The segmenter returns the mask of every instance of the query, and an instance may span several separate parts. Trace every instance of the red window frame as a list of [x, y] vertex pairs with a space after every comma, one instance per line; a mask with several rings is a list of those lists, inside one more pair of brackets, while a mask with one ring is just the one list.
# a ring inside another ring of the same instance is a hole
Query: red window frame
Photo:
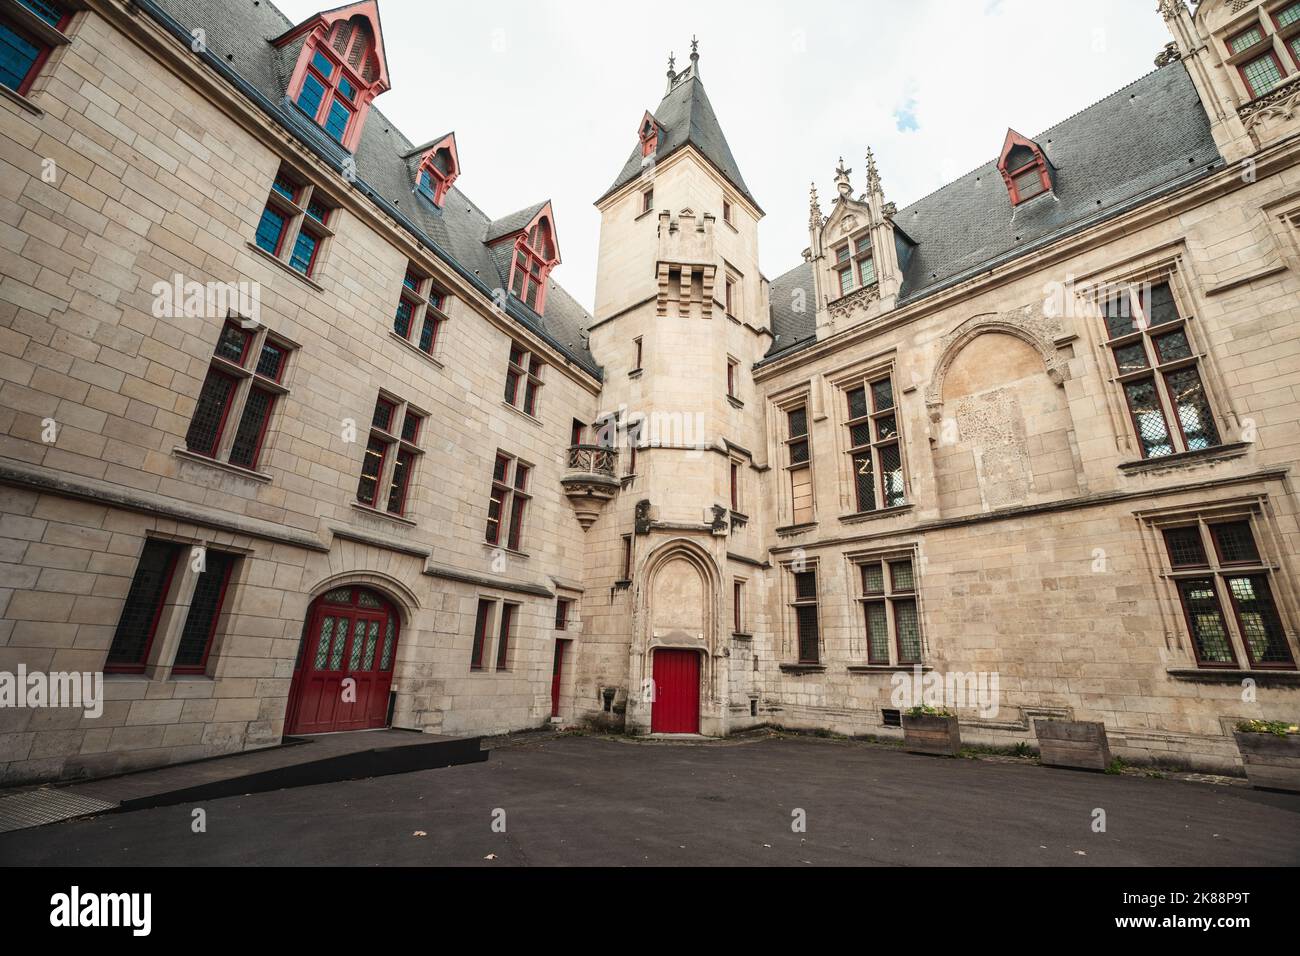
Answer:
[[471, 654], [471, 661], [470, 665], [472, 670], [482, 670], [484, 654], [487, 637], [487, 630], [492, 608], [495, 602], [481, 598], [478, 603]]
[[[1244, 85], [1253, 100], [1266, 95], [1287, 81], [1287, 71], [1274, 50], [1270, 48], [1259, 55], [1236, 65]], [[1257, 91], [1247, 75], [1246, 71], [1247, 67], [1266, 58], [1272, 60], [1281, 79], [1278, 84], [1268, 90], [1261, 92]]]
[[[152, 545], [171, 548], [156, 604], [153, 610], [147, 635], [137, 659], [133, 661], [111, 661], [107, 657], [103, 669], [104, 673], [144, 673], [147, 668], [150, 654], [162, 612], [167, 603], [176, 568], [183, 550], [180, 544], [151, 538], [146, 540], [138, 556], [136, 570], [133, 574], [132, 583], [139, 572], [139, 564], [144, 555], [144, 551]], [[125, 603], [121, 615], [125, 615], [127, 608]], [[111, 644], [108, 654], [113, 653]], [[118, 626], [121, 627], [120, 616]]]
[[[1037, 157], [1014, 170], [1007, 171], [1008, 184], [1013, 205], [1019, 205], [1051, 191], [1052, 185], [1045, 164], [1042, 159]], [[1020, 187], [1017, 180], [1031, 170], [1037, 170], [1041, 187], [1040, 191], [1028, 196], [1022, 197]]]
[[544, 216], [526, 233], [521, 234], [514, 246], [509, 287], [512, 294], [540, 315], [544, 312], [548, 274], [556, 261], [554, 229], [548, 218]]
[[494, 461], [492, 485], [490, 491], [485, 539], [486, 543], [500, 547], [502, 527], [506, 529], [505, 546], [508, 550], [519, 551], [527, 506], [531, 499], [528, 489], [528, 480], [531, 476], [532, 466], [504, 453], [498, 453]]
[[[267, 396], [267, 404], [265, 413], [259, 427], [247, 464], [230, 462], [238, 467], [242, 467], [252, 470], [256, 470], [263, 448], [271, 419], [278, 401], [278, 395], [264, 388], [259, 388], [254, 385], [250, 389], [244, 405], [244, 415], [248, 414], [249, 406], [248, 402], [254, 392]], [[243, 421], [242, 417], [236, 433], [236, 441], [238, 441], [238, 428], [242, 427]]]
[[[174, 675], [201, 675], [206, 673], [208, 661], [210, 656], [218, 623], [221, 617], [229, 585], [237, 559], [233, 555], [229, 555], [230, 559], [225, 565], [214, 610], [207, 634], [201, 659], [197, 664], [191, 665], [173, 664], [170, 672]], [[187, 624], [189, 613], [193, 613], [193, 604], [187, 612]]]
[[[358, 63], [364, 63], [368, 57], [376, 55], [375, 45], [368, 42], [366, 32], [355, 29], [349, 41], [348, 53], [341, 57], [334, 51], [326, 39], [310, 44], [303, 51], [305, 67], [292, 100], [298, 106], [306, 81], [307, 74], [311, 74], [323, 88], [321, 99], [314, 115], [308, 114], [317, 125], [325, 129], [336, 97], [349, 112], [348, 122], [337, 139], [343, 145], [348, 144], [361, 111], [358, 99], [361, 91], [370, 86], [354, 73], [348, 62], [352, 57], [352, 49], [359, 42], [365, 45]], [[330, 77], [325, 77], [313, 62], [318, 53], [334, 67]], [[345, 78], [355, 91], [351, 97], [343, 93], [339, 86]]]
[[[221, 413], [208, 449], [190, 448], [188, 431], [187, 434], [186, 449], [192, 453], [207, 458], [215, 458], [217, 450], [220, 446], [239, 384], [239, 380], [236, 376], [211, 366], [200, 389], [200, 397], [209, 380], [218, 379], [225, 381], [228, 387], [225, 397], [221, 402]], [[193, 418], [189, 429], [193, 430]], [[196, 414], [198, 408], [196, 403]]]
[[744, 633], [742, 625], [743, 623], [742, 606], [743, 590], [743, 583], [739, 580], [733, 580], [733, 633], [738, 634]]
[[[19, 96], [26, 96], [54, 49], [53, 45], [45, 43], [12, 23], [7, 23], [11, 28], [38, 49], [37, 55], [15, 91]], [[47, 3], [63, 15], [53, 28], [64, 33], [75, 11], [66, 10], [58, 3]]]
[[497, 649], [495, 665], [495, 671], [508, 671], [509, 655], [509, 650], [513, 620], [517, 605], [503, 602], [501, 609], [501, 618], [499, 627]]

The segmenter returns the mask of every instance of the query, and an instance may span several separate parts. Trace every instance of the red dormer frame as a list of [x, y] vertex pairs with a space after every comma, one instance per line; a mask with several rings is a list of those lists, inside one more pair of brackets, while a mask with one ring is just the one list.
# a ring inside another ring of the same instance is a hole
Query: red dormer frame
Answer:
[[355, 152], [372, 100], [390, 88], [377, 2], [373, 0], [364, 1], [317, 14], [272, 41], [275, 46], [282, 47], [301, 37], [305, 38], [286, 92], [291, 100], [346, 149]]
[[416, 173], [416, 189], [438, 207], [442, 207], [446, 195], [460, 174], [460, 168], [454, 132], [432, 143], [423, 151]]
[[547, 202], [531, 221], [521, 229], [500, 238], [499, 242], [514, 239], [508, 287], [511, 293], [539, 314], [544, 312], [549, 272], [561, 262], [551, 203]]
[[[1013, 207], [1054, 189], [1049, 162], [1038, 144], [1009, 128], [998, 162], [998, 169], [1004, 179]], [[1009, 155], [1018, 147], [1022, 147], [1032, 153], [1032, 158], [1025, 162], [1017, 162], [1014, 168], [1008, 168]], [[1037, 187], [1029, 191], [1024, 188], [1026, 174], [1037, 173]]]
[[651, 113], [646, 112], [640, 125], [638, 134], [641, 146], [642, 156], [650, 156], [656, 152], [658, 143], [659, 125]]

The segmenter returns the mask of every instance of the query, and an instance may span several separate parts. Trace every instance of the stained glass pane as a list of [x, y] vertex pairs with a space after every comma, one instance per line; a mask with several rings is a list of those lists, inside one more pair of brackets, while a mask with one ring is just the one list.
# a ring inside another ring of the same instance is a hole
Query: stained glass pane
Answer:
[[357, 603], [359, 607], [370, 609], [382, 609], [384, 605], [380, 599], [371, 592], [362, 590], [358, 595]]
[[394, 404], [383, 399], [378, 399], [372, 418], [372, 427], [385, 431], [391, 431], [392, 417], [395, 410]]
[[403, 420], [401, 435], [403, 440], [413, 443], [417, 441], [422, 421], [422, 417], [408, 410]]
[[896, 418], [892, 415], [876, 419], [877, 440], [884, 440], [892, 438], [898, 434]]
[[848, 392], [848, 402], [849, 418], [854, 419], [865, 417], [868, 413], [868, 411], [865, 388], [857, 388]]
[[336, 97], [331, 104], [325, 124], [325, 130], [335, 139], [341, 143], [346, 131], [352, 112], [344, 103], [342, 99]]
[[263, 345], [256, 369], [256, 373], [278, 382], [282, 373], [287, 350], [277, 344], [267, 341]]
[[386, 451], [386, 447], [383, 442], [373, 437], [369, 440], [363, 462], [363, 466], [357, 493], [357, 500], [364, 504], [374, 505], [377, 500], [379, 478]]
[[1211, 531], [1214, 537], [1221, 561], [1226, 564], [1260, 563], [1260, 556], [1252, 535], [1249, 521], [1240, 521], [1211, 525]]
[[296, 104], [314, 120], [319, 110], [325, 91], [325, 87], [318, 78], [311, 73], [307, 73], [304, 78], [303, 85]]
[[1109, 337], [1113, 339], [1129, 334], [1134, 331], [1134, 319], [1130, 296], [1127, 291], [1119, 291], [1111, 294], [1100, 303]]
[[884, 585], [883, 568], [880, 562], [874, 562], [862, 565], [863, 592], [867, 595], [884, 593]]
[[1166, 380], [1182, 429], [1189, 450], [1199, 450], [1219, 444], [1219, 437], [1198, 372], [1195, 368], [1185, 368], [1166, 374]]
[[195, 411], [186, 435], [186, 448], [196, 454], [210, 456], [214, 454], [219, 440], [225, 416], [234, 388], [234, 381], [230, 378], [211, 369], [201, 389]]
[[164, 597], [172, 568], [180, 547], [172, 543], [150, 540], [145, 543], [122, 610], [108, 655], [108, 665], [144, 665], [147, 647]]
[[850, 426], [851, 446], [855, 448], [866, 446], [871, 443], [870, 425], [867, 421], [860, 424]]
[[915, 589], [914, 570], [911, 561], [905, 560], [890, 563], [891, 587], [894, 592], [911, 591]]
[[900, 448], [896, 443], [878, 448], [883, 500], [883, 508], [895, 507], [905, 503], [905, 493]]
[[216, 356], [232, 363], [242, 365], [250, 334], [234, 325], [227, 324], [223, 328], [214, 351]]
[[1258, 664], [1276, 664], [1291, 663], [1292, 658], [1266, 576], [1262, 575], [1228, 578], [1228, 587], [1241, 625], [1242, 635], [1248, 647], [1251, 660]]
[[1250, 62], [1243, 67], [1243, 73], [1250, 87], [1253, 96], [1258, 97], [1268, 93], [1282, 81], [1282, 75], [1273, 54], [1269, 53]]
[[391, 618], [385, 622], [385, 634], [380, 663], [380, 670], [385, 671], [389, 670], [392, 664], [392, 658], [395, 644], [394, 623]]
[[1170, 284], [1166, 281], [1151, 286], [1145, 291], [1144, 301], [1146, 318], [1150, 326], [1158, 326], [1169, 322], [1178, 320], [1180, 317]]
[[313, 258], [319, 241], [310, 233], [304, 230], [299, 232], [289, 264], [294, 269], [305, 275], [310, 274]]
[[265, 427], [270, 417], [275, 401], [275, 396], [261, 389], [253, 388], [249, 393], [230, 453], [229, 463], [250, 469], [256, 466]]
[[873, 465], [870, 451], [860, 454], [854, 455], [852, 459], [853, 466], [855, 495], [857, 511], [863, 513], [875, 510], [876, 506], [873, 475]]
[[1300, 3], [1294, 3], [1279, 12], [1276, 16], [1277, 24], [1279, 28], [1284, 28], [1292, 24], [1300, 21]]
[[413, 454], [406, 450], [399, 450], [395, 460], [387, 505], [387, 510], [394, 514], [403, 514], [406, 509], [406, 498], [411, 468], [414, 458]]
[[1201, 535], [1198, 527], [1192, 527], [1165, 529], [1164, 536], [1172, 567], [1202, 567], [1208, 564]]
[[339, 588], [331, 591], [324, 595], [323, 600], [328, 603], [339, 604], [350, 604], [352, 600], [352, 590], [349, 588]]
[[788, 412], [789, 438], [797, 438], [807, 435], [807, 417], [806, 408], [801, 407]]
[[1198, 659], [1204, 662], [1230, 664], [1235, 662], [1222, 613], [1214, 587], [1213, 578], [1179, 580], [1178, 587], [1186, 609], [1193, 640], [1196, 646]]
[[795, 573], [795, 581], [796, 599], [801, 600], [815, 600], [817, 595], [816, 586], [816, 574], [812, 571]]
[[883, 602], [866, 603], [865, 611], [868, 639], [868, 662], [875, 664], [889, 664], [889, 651], [888, 647], [889, 639], [886, 610]]
[[881, 412], [894, 408], [894, 398], [891, 379], [885, 378], [871, 384], [874, 411]]
[[790, 452], [791, 464], [800, 464], [808, 462], [809, 458], [809, 446], [807, 440], [791, 442], [789, 446]]
[[799, 662], [804, 663], [819, 663], [819, 647], [817, 613], [816, 605], [802, 605], [795, 608], [796, 615], [799, 650]]
[[432, 353], [435, 348], [440, 321], [438, 318], [426, 311], [423, 321], [418, 347], [427, 353]]
[[0, 83], [16, 92], [22, 86], [41, 53], [42, 49], [4, 23], [0, 23]]
[[22, 4], [51, 26], [57, 27], [66, 15], [64, 10], [58, 6], [45, 0], [18, 0]]
[[[366, 622], [357, 618], [353, 623], [353, 632], [350, 652], [348, 656], [348, 670], [356, 670], [360, 662], [360, 654], [363, 644], [366, 626]], [[336, 670], [343, 654], [343, 641], [340, 635], [336, 640], [331, 669]]]
[[1137, 382], [1129, 382], [1124, 385], [1125, 395], [1135, 422], [1144, 457], [1153, 458], [1168, 456], [1174, 452], [1164, 413], [1160, 406], [1153, 379], [1145, 379]]
[[1155, 341], [1161, 363], [1165, 363], [1191, 357], [1192, 351], [1186, 335], [1182, 330], [1158, 337]]
[[361, 666], [363, 670], [368, 671], [373, 669], [375, 654], [380, 626], [378, 621], [369, 621], [367, 629], [364, 652]]
[[328, 658], [335, 626], [340, 620], [332, 617], [324, 617], [316, 652], [314, 667], [318, 670], [325, 669]]
[[914, 599], [893, 601], [893, 608], [898, 639], [899, 663], [918, 663], [921, 659], [921, 645], [917, 607]]
[[281, 235], [285, 224], [285, 216], [268, 205], [264, 210], [256, 232], [256, 243], [259, 248], [273, 256], [277, 253]]
[[869, 257], [858, 260], [861, 285], [865, 287], [872, 285], [876, 282], [876, 273], [873, 258]]
[[1125, 346], [1114, 348], [1114, 352], [1118, 373], [1123, 374], [1147, 368], [1149, 364], [1144, 343], [1139, 341]]
[[313, 53], [312, 62], [312, 66], [322, 74], [327, 79], [332, 76], [334, 69], [333, 64], [321, 51], [317, 50]]

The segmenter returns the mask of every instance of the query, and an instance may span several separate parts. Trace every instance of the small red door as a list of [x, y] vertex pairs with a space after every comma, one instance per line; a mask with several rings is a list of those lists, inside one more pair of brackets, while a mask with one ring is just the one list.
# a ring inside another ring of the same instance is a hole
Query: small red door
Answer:
[[[399, 627], [396, 611], [388, 601], [364, 588], [342, 588], [329, 592], [314, 603], [308, 615], [307, 629], [299, 649], [286, 718], [285, 734], [315, 734], [385, 727]], [[344, 684], [350, 677], [354, 684]]]
[[563, 661], [568, 644], [568, 640], [557, 640], [555, 646], [551, 687], [551, 699], [552, 707], [551, 716], [557, 718], [560, 714], [560, 696], [562, 677]]
[[654, 696], [652, 707], [652, 733], [699, 733], [700, 657], [699, 652], [661, 648], [654, 651], [653, 664]]

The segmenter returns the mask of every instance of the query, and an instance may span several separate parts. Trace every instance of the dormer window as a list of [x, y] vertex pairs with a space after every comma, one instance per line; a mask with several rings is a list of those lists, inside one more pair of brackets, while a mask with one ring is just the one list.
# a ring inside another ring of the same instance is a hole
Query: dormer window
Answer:
[[860, 287], [867, 287], [875, 284], [877, 280], [876, 273], [869, 236], [863, 236], [856, 241], [856, 251], [855, 260], [857, 268]]
[[1258, 49], [1258, 54], [1239, 63], [1237, 68], [1252, 98], [1265, 95], [1283, 82], [1284, 72], [1280, 61], [1270, 44], [1265, 46], [1265, 37], [1262, 27], [1257, 24], [1229, 38], [1227, 42], [1230, 53], [1233, 57]]
[[[436, 206], [441, 207], [448, 192], [460, 173], [459, 163], [456, 150], [454, 134], [450, 134], [422, 149], [420, 162], [416, 175], [416, 190]], [[407, 155], [415, 155], [419, 150]]]
[[546, 279], [551, 268], [558, 261], [552, 227], [549, 220], [543, 217], [536, 222], [527, 233], [521, 235], [515, 246], [515, 254], [510, 282], [510, 291], [518, 298], [540, 314], [544, 307]]
[[851, 260], [851, 249], [850, 244], [846, 243], [836, 249], [836, 264], [835, 268], [837, 273], [839, 290], [841, 296], [849, 293], [854, 287], [853, 264]]
[[1052, 190], [1053, 185], [1047, 160], [1040, 146], [1009, 129], [998, 167], [1008, 188], [1012, 205], [1017, 206]]
[[652, 116], [647, 112], [640, 127], [639, 136], [643, 157], [654, 155], [657, 149], [658, 125]]
[[278, 47], [305, 35], [299, 58], [288, 88], [289, 99], [330, 136], [346, 149], [355, 151], [370, 103], [375, 97], [389, 88], [382, 47], [376, 33], [378, 13], [374, 0], [368, 0], [313, 17], [273, 41]]

